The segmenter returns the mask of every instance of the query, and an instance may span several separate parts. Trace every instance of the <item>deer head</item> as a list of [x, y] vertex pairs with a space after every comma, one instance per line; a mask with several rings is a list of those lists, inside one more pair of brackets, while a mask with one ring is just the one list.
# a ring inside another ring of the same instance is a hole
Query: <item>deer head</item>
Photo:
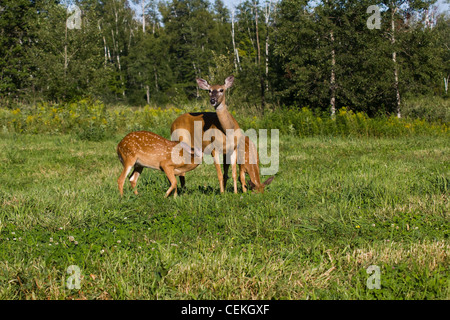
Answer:
[[200, 88], [204, 90], [208, 90], [211, 104], [216, 110], [219, 110], [226, 106], [225, 101], [225, 94], [226, 90], [232, 86], [234, 81], [234, 76], [230, 76], [225, 79], [225, 85], [210, 85], [205, 79], [197, 78], [196, 80]]
[[250, 180], [247, 181], [248, 186], [249, 184], [250, 189], [258, 193], [264, 193], [264, 188], [272, 182], [274, 178], [274, 176], [268, 178], [265, 182], [257, 184], [254, 183]]

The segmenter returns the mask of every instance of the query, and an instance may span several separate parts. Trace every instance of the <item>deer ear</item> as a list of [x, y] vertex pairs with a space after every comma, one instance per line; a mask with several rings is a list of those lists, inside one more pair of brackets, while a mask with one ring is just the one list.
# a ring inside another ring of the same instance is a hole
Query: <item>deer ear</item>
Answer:
[[196, 79], [196, 80], [199, 87], [204, 90], [209, 90], [210, 88], [210, 86], [206, 80], [199, 78]]
[[269, 178], [263, 183], [266, 187], [268, 185], [273, 181], [274, 177], [273, 175], [272, 177]]
[[227, 77], [225, 80], [225, 88], [227, 89], [233, 85], [234, 81], [234, 76], [230, 75], [232, 76]]

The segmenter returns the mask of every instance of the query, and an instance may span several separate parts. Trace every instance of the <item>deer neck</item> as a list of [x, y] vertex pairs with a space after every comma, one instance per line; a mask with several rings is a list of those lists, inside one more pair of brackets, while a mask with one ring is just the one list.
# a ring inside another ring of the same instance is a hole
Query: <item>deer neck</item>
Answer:
[[228, 112], [227, 105], [223, 101], [216, 109], [216, 113], [220, 123], [224, 131], [228, 129], [237, 129], [240, 127], [236, 127], [235, 122], [234, 124], [234, 119], [229, 111]]
[[260, 179], [259, 173], [259, 169], [258, 165], [254, 164], [255, 165], [251, 165], [251, 170], [248, 171], [249, 177], [250, 175], [250, 180], [255, 184], [257, 189], [260, 189], [262, 186]]

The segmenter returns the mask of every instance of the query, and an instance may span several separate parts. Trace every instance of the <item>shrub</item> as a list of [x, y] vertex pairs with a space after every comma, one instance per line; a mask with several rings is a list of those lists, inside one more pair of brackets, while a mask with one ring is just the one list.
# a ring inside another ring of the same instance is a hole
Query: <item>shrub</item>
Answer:
[[[386, 137], [405, 136], [417, 134], [435, 135], [448, 134], [448, 123], [430, 122], [419, 119], [399, 119], [393, 116], [389, 117], [383, 117], [369, 118], [365, 113], [361, 112], [354, 113], [353, 111], [343, 108], [338, 111], [334, 118], [324, 115], [320, 115], [316, 114], [306, 107], [298, 110], [282, 108], [268, 114], [263, 118], [253, 122], [255, 129], [262, 128], [278, 128], [282, 134], [292, 134], [305, 137], [310, 136], [326, 135], [339, 136], [365, 136]], [[251, 122], [242, 121], [244, 129], [248, 129]]]
[[411, 98], [406, 100], [403, 105], [402, 110], [403, 116], [410, 119], [424, 119], [430, 122], [450, 123], [450, 100], [439, 97], [420, 97], [418, 98]]
[[[102, 102], [84, 99], [77, 102], [62, 105], [45, 103], [40, 103], [34, 106], [24, 106], [13, 109], [0, 109], [0, 125], [2, 132], [66, 134], [73, 134], [82, 140], [100, 141], [116, 135], [137, 130], [148, 130], [169, 137], [171, 124], [181, 113], [203, 111], [199, 105], [182, 108], [171, 106], [165, 108], [148, 106], [142, 108], [120, 107], [106, 107]], [[308, 108], [296, 109], [283, 107], [272, 111], [268, 111], [262, 116], [231, 111], [243, 129], [279, 129], [281, 134], [287, 134], [305, 137], [322, 135], [343, 136], [363, 136], [390, 137], [416, 135], [437, 135], [448, 134], [448, 122], [432, 122], [422, 119], [387, 117], [369, 118], [365, 113], [352, 111], [344, 108], [340, 109], [333, 118], [327, 115], [315, 113]]]

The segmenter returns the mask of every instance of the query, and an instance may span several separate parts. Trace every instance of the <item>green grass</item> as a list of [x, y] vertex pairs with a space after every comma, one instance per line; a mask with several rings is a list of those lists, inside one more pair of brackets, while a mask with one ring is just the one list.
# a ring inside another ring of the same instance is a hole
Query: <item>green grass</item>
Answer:
[[[145, 169], [138, 183], [139, 196], [135, 196], [127, 185], [124, 198], [120, 199], [116, 181], [122, 169], [114, 149], [123, 135], [111, 136], [98, 142], [84, 140], [78, 135], [22, 134], [2, 133], [0, 140], [0, 299], [450, 299], [449, 256], [449, 228], [450, 148], [447, 136], [384, 138], [313, 137], [305, 138], [284, 134], [280, 135], [280, 170], [264, 194], [233, 194], [230, 178], [225, 195], [220, 195], [214, 166], [204, 164], [187, 174], [187, 188], [176, 198], [163, 199], [168, 183], [163, 172]], [[75, 264], [81, 269], [81, 286], [79, 290], [66, 288], [67, 268]], [[368, 289], [366, 268], [371, 265], [379, 265], [381, 273], [381, 289]]]

